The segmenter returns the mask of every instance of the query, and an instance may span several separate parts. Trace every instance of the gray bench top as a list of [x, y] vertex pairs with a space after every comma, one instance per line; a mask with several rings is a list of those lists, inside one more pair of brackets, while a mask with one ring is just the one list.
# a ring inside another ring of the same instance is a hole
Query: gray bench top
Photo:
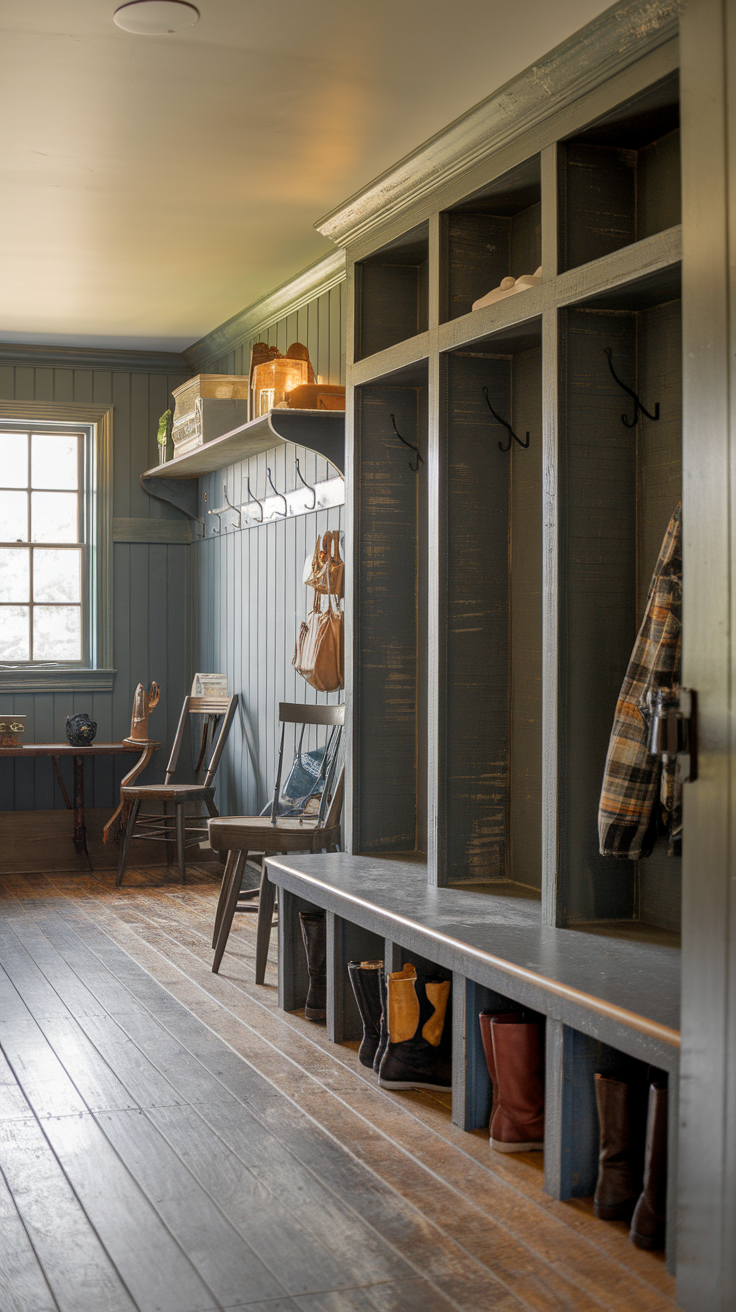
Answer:
[[268, 857], [268, 878], [298, 896], [536, 1010], [669, 1069], [676, 1063], [679, 1046], [680, 950], [674, 946], [629, 937], [542, 926], [540, 904], [536, 897], [458, 888], [429, 887], [425, 865], [416, 862], [340, 853]]

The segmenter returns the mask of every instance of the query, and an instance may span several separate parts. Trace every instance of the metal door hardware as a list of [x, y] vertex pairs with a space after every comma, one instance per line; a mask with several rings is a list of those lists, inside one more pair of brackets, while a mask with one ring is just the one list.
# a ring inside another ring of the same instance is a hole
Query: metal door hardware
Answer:
[[676, 755], [682, 782], [694, 782], [697, 778], [697, 694], [695, 690], [678, 687], [658, 689], [651, 702], [651, 720], [648, 746], [650, 754], [666, 758]]

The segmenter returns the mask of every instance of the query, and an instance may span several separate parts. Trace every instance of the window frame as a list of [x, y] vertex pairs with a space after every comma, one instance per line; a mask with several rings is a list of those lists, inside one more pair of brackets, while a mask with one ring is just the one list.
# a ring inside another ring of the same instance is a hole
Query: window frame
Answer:
[[83, 549], [86, 554], [90, 583], [85, 589], [87, 615], [84, 614], [83, 657], [81, 662], [0, 662], [0, 692], [112, 691], [114, 677], [113, 656], [112, 565], [112, 406], [89, 403], [49, 403], [34, 401], [0, 401], [0, 424], [4, 430], [51, 431], [55, 428], [76, 429], [85, 435], [85, 482], [81, 504], [85, 525]]

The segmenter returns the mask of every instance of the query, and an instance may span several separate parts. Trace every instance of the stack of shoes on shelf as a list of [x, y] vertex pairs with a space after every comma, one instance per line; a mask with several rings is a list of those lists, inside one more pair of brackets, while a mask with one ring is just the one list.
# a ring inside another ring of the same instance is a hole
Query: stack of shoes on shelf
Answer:
[[542, 282], [540, 265], [534, 274], [521, 275], [518, 279], [511, 276], [502, 278], [500, 285], [492, 290], [472, 304], [472, 311], [476, 311], [507, 297], [525, 290]]
[[309, 979], [308, 991], [304, 1010], [305, 1018], [311, 1021], [323, 1021], [326, 1017], [326, 927], [324, 910], [313, 912], [299, 912], [300, 925], [306, 954]]
[[642, 1146], [643, 1110], [641, 1092], [636, 1082], [628, 1082], [595, 1074], [595, 1086], [600, 1136], [599, 1170], [594, 1200], [595, 1215], [603, 1220], [625, 1220], [631, 1222], [630, 1239], [636, 1246], [647, 1249], [658, 1249], [664, 1247], [666, 1222], [667, 1161], [667, 1085], [656, 1080], [649, 1085], [646, 1119], [646, 1140]]
[[497, 1151], [507, 1153], [537, 1151], [544, 1148], [544, 1096], [542, 1031], [539, 1020], [525, 1018], [522, 1012], [502, 1012], [484, 1011], [479, 1014], [482, 1041], [492, 1088], [492, 1106], [490, 1122], [490, 1146]]
[[446, 1024], [451, 984], [449, 980], [423, 974], [408, 962], [401, 971], [385, 974], [382, 962], [351, 962], [347, 968], [363, 1024], [363, 1038], [358, 1053], [361, 1063], [377, 1072], [381, 1088], [400, 1090], [416, 1088], [445, 1091], [451, 1089], [451, 1061]]

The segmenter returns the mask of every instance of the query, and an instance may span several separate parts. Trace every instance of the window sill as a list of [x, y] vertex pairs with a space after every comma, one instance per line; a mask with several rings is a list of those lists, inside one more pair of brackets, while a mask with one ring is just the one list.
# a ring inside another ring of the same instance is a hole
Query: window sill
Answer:
[[112, 669], [92, 669], [60, 664], [24, 668], [20, 666], [0, 666], [0, 693], [91, 692], [112, 692], [116, 670]]

